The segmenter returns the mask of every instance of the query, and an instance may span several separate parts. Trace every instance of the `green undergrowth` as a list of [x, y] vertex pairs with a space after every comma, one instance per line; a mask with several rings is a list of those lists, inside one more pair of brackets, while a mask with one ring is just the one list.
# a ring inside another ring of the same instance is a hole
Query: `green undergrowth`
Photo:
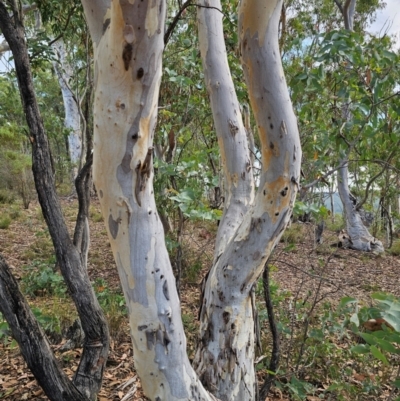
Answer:
[[[280, 340], [280, 366], [275, 375], [275, 387], [282, 392], [290, 394], [291, 400], [305, 401], [311, 399], [350, 401], [357, 400], [367, 401], [381, 399], [388, 399], [389, 393], [393, 396], [392, 400], [399, 400], [400, 381], [398, 376], [400, 357], [400, 300], [390, 295], [382, 293], [371, 294], [371, 305], [362, 305], [355, 298], [345, 297], [335, 306], [328, 302], [314, 303], [312, 294], [296, 299], [296, 295], [280, 289], [274, 280], [270, 280], [270, 288]], [[268, 322], [268, 316], [264, 306], [259, 302], [259, 316], [262, 333], [261, 339], [262, 351], [256, 368], [260, 373], [268, 371], [270, 361], [272, 338]], [[384, 325], [378, 325], [376, 331], [368, 331], [370, 319], [384, 319]], [[258, 299], [264, 294], [261, 280], [256, 290]]]
[[[46, 262], [40, 261], [35, 261], [24, 267], [24, 273], [21, 279], [21, 287], [23, 292], [28, 298], [35, 316], [47, 334], [59, 341], [61, 336], [77, 317], [76, 311], [63, 278], [57, 268], [52, 258]], [[104, 279], [96, 279], [93, 283], [93, 287], [99, 303], [103, 310], [108, 321], [111, 336], [115, 339], [124, 334], [122, 322], [127, 319], [127, 313], [124, 296], [121, 291], [110, 289], [107, 283]]]
[[387, 250], [388, 253], [394, 256], [400, 256], [400, 239], [396, 239], [393, 243], [390, 249]]

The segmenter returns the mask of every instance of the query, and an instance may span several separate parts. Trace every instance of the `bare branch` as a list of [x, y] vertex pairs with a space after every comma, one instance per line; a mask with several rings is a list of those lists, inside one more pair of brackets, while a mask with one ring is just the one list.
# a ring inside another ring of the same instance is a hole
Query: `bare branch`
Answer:
[[357, 203], [356, 208], [357, 211], [359, 211], [365, 203], [367, 200], [369, 195], [369, 191], [371, 186], [375, 181], [377, 179], [387, 170], [391, 160], [395, 154], [397, 150], [397, 146], [399, 146], [399, 142], [397, 142], [394, 147], [388, 158], [381, 171], [371, 178], [367, 184], [364, 197], [361, 201]]
[[342, 15], [344, 14], [343, 6], [342, 5], [339, 1], [340, 0], [334, 0], [335, 3], [339, 9]]
[[182, 14], [186, 9], [187, 7], [191, 5], [192, 1], [193, 0], [187, 0], [182, 6], [176, 15], [166, 31], [164, 35], [164, 45], [166, 46], [168, 43], [172, 34], [172, 33], [176, 26]]

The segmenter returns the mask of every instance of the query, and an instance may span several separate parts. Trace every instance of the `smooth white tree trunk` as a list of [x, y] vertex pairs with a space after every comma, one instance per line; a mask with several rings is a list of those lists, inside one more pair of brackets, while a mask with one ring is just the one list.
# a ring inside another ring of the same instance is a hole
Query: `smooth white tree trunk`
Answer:
[[218, 138], [223, 170], [224, 190], [224, 212], [218, 230], [215, 251], [215, 260], [220, 256], [240, 224], [245, 214], [254, 200], [254, 181], [247, 137], [227, 58], [222, 21], [223, 15], [220, 0], [200, 0], [197, 10], [199, 41], [206, 86], [210, 99], [216, 133]]

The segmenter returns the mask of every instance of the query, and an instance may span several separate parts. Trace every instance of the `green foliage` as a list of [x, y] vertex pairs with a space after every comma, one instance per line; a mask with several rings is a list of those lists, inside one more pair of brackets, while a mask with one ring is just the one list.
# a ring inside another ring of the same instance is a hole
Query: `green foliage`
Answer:
[[14, 202], [15, 200], [14, 194], [8, 190], [4, 189], [0, 189], [0, 204], [10, 204]]
[[326, 221], [328, 231], [329, 230], [337, 232], [345, 228], [345, 222], [342, 214], [335, 214], [333, 222], [332, 219], [327, 219]]
[[303, 226], [302, 225], [297, 223], [293, 223], [291, 226], [286, 229], [282, 235], [282, 239], [281, 239], [286, 245], [285, 251], [293, 250], [287, 247], [293, 245], [293, 249], [295, 249], [295, 245], [300, 243], [304, 236]]
[[396, 256], [400, 256], [400, 240], [398, 239], [394, 241], [391, 248], [386, 251], [392, 255]]
[[33, 297], [49, 295], [55, 295], [59, 297], [63, 297], [66, 295], [67, 289], [62, 276], [54, 269], [54, 261], [46, 263], [39, 261], [33, 261], [30, 265], [25, 267], [26, 273], [22, 279], [22, 286], [25, 293]]
[[100, 278], [95, 280], [93, 284], [94, 290], [100, 305], [104, 312], [107, 319], [110, 332], [111, 336], [116, 338], [122, 335], [121, 328], [121, 324], [124, 319], [126, 319], [127, 314], [127, 310], [124, 295], [119, 291], [111, 290], [105, 280]]
[[[287, 392], [293, 400], [306, 401], [310, 395], [328, 400], [365, 400], [378, 399], [386, 385], [391, 381], [396, 386], [393, 381], [397, 370], [396, 363], [400, 349], [400, 336], [397, 330], [400, 326], [400, 300], [388, 294], [377, 293], [370, 296], [374, 301], [374, 306], [360, 306], [356, 299], [349, 297], [343, 297], [337, 307], [328, 302], [315, 306], [312, 292], [299, 299], [289, 292], [281, 290], [274, 280], [270, 278], [270, 291], [275, 313], [275, 318], [280, 335], [281, 359], [279, 370], [275, 373], [276, 379], [275, 386], [283, 392]], [[382, 325], [382, 330], [370, 332], [366, 331], [364, 323], [373, 318], [382, 318], [395, 329]], [[270, 350], [270, 330], [263, 330], [262, 343], [263, 349]], [[268, 317], [264, 308], [259, 307], [260, 327], [265, 327]], [[265, 371], [269, 365], [268, 356], [258, 363], [257, 370]], [[257, 298], [263, 295], [263, 282], [259, 280], [256, 291]]]
[[43, 311], [42, 309], [37, 307], [32, 307], [32, 311], [37, 321], [46, 333], [47, 332], [53, 334], [61, 334], [62, 330], [61, 323], [59, 316], [59, 313], [54, 314]]
[[[400, 64], [400, 55], [391, 50], [391, 44], [388, 38], [377, 38], [358, 32], [331, 29], [323, 34], [313, 36], [302, 49], [295, 63], [286, 64], [294, 72], [290, 81], [292, 98], [299, 122], [304, 157], [303, 170], [306, 177], [319, 177], [329, 170], [338, 166], [340, 160], [347, 156], [350, 160], [349, 168], [354, 190], [362, 198], [365, 192], [366, 184], [381, 171], [389, 165], [395, 168], [390, 173], [375, 177], [374, 188], [380, 188], [393, 201], [397, 196], [391, 187], [398, 164], [398, 146], [400, 138], [400, 124], [397, 117], [400, 107], [397, 84], [400, 77], [399, 70], [393, 67]], [[367, 199], [366, 210], [374, 210], [378, 196], [376, 192]], [[389, 161], [387, 165], [376, 161], [380, 160]], [[335, 181], [328, 177], [330, 186]]]
[[12, 220], [9, 215], [0, 214], [0, 229], [8, 229], [12, 221]]
[[305, 203], [297, 200], [293, 209], [293, 216], [298, 218], [299, 217], [305, 214], [307, 214], [311, 216], [316, 220], [318, 221], [322, 220], [326, 220], [330, 214], [330, 211], [324, 206], [319, 206], [315, 204], [311, 203]]
[[99, 211], [92, 205], [91, 204], [89, 211], [89, 217], [95, 222], [99, 222], [104, 221], [103, 217], [100, 211]]
[[1, 341], [5, 344], [9, 343], [8, 342], [8, 338], [10, 335], [10, 330], [9, 326], [7, 322], [4, 318], [2, 314], [0, 312], [0, 341]]

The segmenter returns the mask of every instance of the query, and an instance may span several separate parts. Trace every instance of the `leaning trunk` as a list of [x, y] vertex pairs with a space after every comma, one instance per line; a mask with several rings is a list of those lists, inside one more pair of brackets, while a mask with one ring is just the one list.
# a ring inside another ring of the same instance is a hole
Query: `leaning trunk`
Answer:
[[9, 267], [4, 259], [0, 254], [0, 311], [9, 323], [12, 334], [20, 346], [20, 350], [26, 362], [28, 367], [32, 372], [45, 393], [51, 401], [89, 401], [74, 385], [63, 371], [58, 362], [53, 352], [46, 336], [32, 312], [26, 300], [20, 291], [16, 280], [12, 275]]
[[[201, 312], [201, 341], [195, 358], [206, 383], [221, 400], [238, 401], [253, 401], [255, 397], [254, 346], [254, 319], [251, 301], [251, 291], [274, 247], [289, 222], [297, 191], [300, 174], [301, 151], [297, 125], [283, 73], [278, 42], [278, 26], [282, 4], [281, 0], [274, 0], [267, 3], [263, 0], [242, 0], [239, 11], [239, 26], [243, 67], [262, 146], [262, 168], [258, 193], [239, 226], [226, 241], [223, 252], [218, 254], [207, 280]], [[248, 164], [239, 165], [238, 183], [250, 173]]]

